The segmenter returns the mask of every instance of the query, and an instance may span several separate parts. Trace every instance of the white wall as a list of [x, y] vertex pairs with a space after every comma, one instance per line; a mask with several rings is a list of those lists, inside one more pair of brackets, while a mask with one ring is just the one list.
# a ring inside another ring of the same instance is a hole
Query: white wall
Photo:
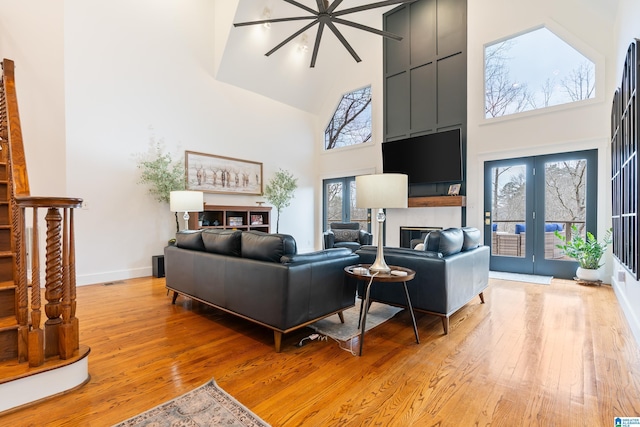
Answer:
[[[633, 38], [640, 38], [640, 5], [637, 1], [629, 0], [621, 0], [614, 34], [615, 40], [614, 48], [615, 54], [615, 72], [612, 78], [615, 85], [619, 85], [621, 81], [622, 71], [627, 50]], [[611, 282], [621, 306], [632, 329], [637, 342], [640, 343], [640, 281], [636, 281], [623, 265], [614, 260]]]
[[[57, 0], [28, 2], [0, 1], [0, 55], [16, 59], [18, 92], [33, 195], [66, 195], [84, 198], [89, 208], [76, 213], [77, 272], [79, 285], [151, 275], [151, 255], [161, 254], [166, 242], [175, 232], [174, 217], [167, 206], [155, 202], [137, 182], [140, 175], [133, 155], [148, 151], [150, 139], [163, 140], [167, 149], [174, 155], [190, 150], [262, 162], [266, 181], [280, 167], [291, 171], [298, 179], [298, 189], [290, 207], [286, 208], [280, 220], [280, 231], [294, 235], [302, 252], [314, 248], [315, 188], [314, 142], [315, 119], [311, 115], [251, 93], [217, 82], [214, 78], [214, 5], [208, 0], [174, 0], [106, 1]], [[213, 204], [254, 204], [262, 197], [207, 194], [204, 201]]]
[[17, 2], [13, 0], [0, 0], [0, 57], [14, 60], [16, 69], [15, 74], [23, 138], [25, 145], [31, 191], [32, 195], [66, 196], [66, 162], [64, 102], [63, 13], [60, 1], [36, 0], [25, 2]]

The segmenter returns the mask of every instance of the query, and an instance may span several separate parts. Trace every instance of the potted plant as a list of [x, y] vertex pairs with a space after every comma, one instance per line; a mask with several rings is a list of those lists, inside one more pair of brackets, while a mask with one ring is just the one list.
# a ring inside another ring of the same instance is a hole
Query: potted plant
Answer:
[[291, 200], [294, 192], [297, 187], [297, 180], [290, 172], [280, 169], [279, 169], [265, 187], [264, 195], [268, 202], [272, 204], [277, 209], [276, 233], [279, 233], [279, 219], [281, 210], [285, 207], [289, 206]]
[[[143, 155], [138, 155], [137, 166], [141, 171], [139, 182], [140, 184], [147, 185], [149, 194], [160, 203], [169, 203], [170, 199], [170, 191], [185, 190], [185, 173], [183, 163], [179, 160], [173, 160], [169, 152], [164, 153], [163, 148], [161, 143], [156, 143], [152, 140], [150, 147], [149, 152]], [[176, 231], [179, 231], [179, 226], [177, 213], [175, 213], [176, 225]]]
[[577, 227], [574, 223], [571, 228], [572, 232], [572, 238], [568, 242], [567, 238], [556, 230], [555, 234], [563, 243], [556, 246], [564, 251], [565, 255], [578, 261], [579, 265], [576, 272], [576, 276], [578, 279], [590, 282], [596, 282], [600, 279], [598, 270], [602, 265], [600, 261], [606, 249], [611, 242], [612, 229], [608, 229], [602, 241], [598, 241], [592, 233], [587, 231], [585, 240], [579, 232]]

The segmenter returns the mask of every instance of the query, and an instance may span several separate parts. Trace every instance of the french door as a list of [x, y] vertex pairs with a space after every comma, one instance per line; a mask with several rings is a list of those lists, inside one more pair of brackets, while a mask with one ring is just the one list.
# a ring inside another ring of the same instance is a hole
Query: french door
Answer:
[[356, 192], [355, 177], [349, 177], [329, 179], [323, 181], [323, 229], [327, 230], [332, 222], [356, 222], [360, 223], [360, 229], [370, 231], [370, 222], [368, 218], [368, 209], [356, 208]]
[[491, 246], [491, 270], [552, 276], [560, 278], [573, 278], [578, 264], [567, 256], [556, 246], [563, 241], [557, 237], [556, 232], [570, 239], [574, 231], [584, 236], [588, 230], [595, 234], [597, 217], [597, 150], [576, 152], [485, 162], [484, 178], [485, 182], [484, 220], [485, 244]]

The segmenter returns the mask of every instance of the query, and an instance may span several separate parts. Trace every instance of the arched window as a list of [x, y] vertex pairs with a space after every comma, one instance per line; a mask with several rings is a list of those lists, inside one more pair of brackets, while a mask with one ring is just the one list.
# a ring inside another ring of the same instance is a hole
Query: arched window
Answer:
[[485, 118], [491, 118], [585, 100], [595, 97], [595, 64], [547, 28], [544, 27], [486, 46], [484, 51], [485, 73]]
[[326, 150], [363, 143], [371, 140], [371, 85], [343, 95], [325, 131], [324, 146]]

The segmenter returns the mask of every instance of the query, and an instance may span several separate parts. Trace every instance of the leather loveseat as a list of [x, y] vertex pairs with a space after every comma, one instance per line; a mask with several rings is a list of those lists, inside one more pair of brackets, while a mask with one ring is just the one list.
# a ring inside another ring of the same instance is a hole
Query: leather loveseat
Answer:
[[173, 299], [174, 304], [178, 295], [186, 296], [267, 327], [274, 331], [275, 349], [280, 352], [282, 335], [334, 314], [338, 314], [343, 322], [342, 311], [355, 304], [355, 285], [345, 280], [344, 267], [358, 262], [358, 257], [345, 247], [302, 254], [297, 254], [295, 238], [284, 234], [269, 234], [256, 231], [206, 229], [176, 233], [176, 244], [165, 248], [166, 287], [174, 292]]
[[[449, 317], [478, 295], [484, 304], [483, 291], [488, 287], [490, 247], [481, 245], [481, 234], [478, 229], [470, 227], [431, 231], [425, 238], [424, 250], [384, 247], [384, 256], [387, 264], [409, 268], [417, 272], [415, 278], [407, 283], [412, 305], [415, 310], [441, 316], [445, 335], [449, 330]], [[383, 287], [375, 284], [371, 289], [371, 300], [399, 306], [407, 306], [402, 283], [384, 283]], [[364, 246], [355, 252], [360, 256], [360, 263], [367, 264], [373, 263], [376, 257], [376, 246]]]

